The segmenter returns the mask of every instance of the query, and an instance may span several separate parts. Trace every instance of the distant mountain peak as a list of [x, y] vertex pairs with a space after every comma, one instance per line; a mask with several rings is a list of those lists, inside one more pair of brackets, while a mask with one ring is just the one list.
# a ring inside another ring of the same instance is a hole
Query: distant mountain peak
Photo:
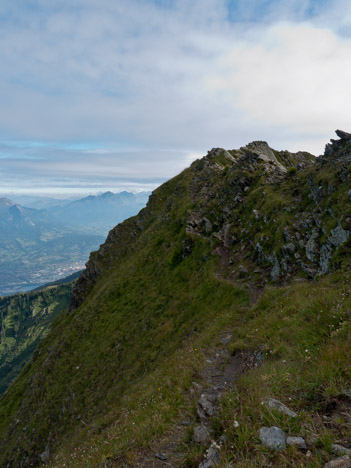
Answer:
[[0, 198], [0, 205], [3, 206], [11, 206], [15, 205], [11, 200], [5, 197], [1, 197], [3, 198]]
[[113, 197], [115, 194], [110, 191], [108, 191], [99, 196], [102, 198], [106, 198]]

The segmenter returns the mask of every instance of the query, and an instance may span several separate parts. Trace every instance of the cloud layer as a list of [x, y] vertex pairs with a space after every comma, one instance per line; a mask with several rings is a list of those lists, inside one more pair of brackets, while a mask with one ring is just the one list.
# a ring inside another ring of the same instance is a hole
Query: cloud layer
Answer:
[[[348, 34], [351, 23], [351, 5], [345, 1], [296, 1], [157, 0], [63, 0], [55, 4], [42, 0], [31, 2], [2, 0], [0, 7], [0, 101], [1, 175], [10, 185], [24, 177], [67, 177], [78, 182], [81, 177], [103, 180], [113, 178], [142, 180], [146, 183], [167, 178], [175, 174], [191, 161], [191, 154], [203, 154], [213, 146], [238, 147], [253, 139], [264, 139], [279, 149], [304, 149], [319, 154], [335, 128], [351, 129], [351, 119], [349, 110], [351, 70], [351, 40]], [[68, 142], [91, 144], [92, 149], [77, 146], [67, 149]], [[33, 147], [33, 142], [42, 142], [42, 147]]]

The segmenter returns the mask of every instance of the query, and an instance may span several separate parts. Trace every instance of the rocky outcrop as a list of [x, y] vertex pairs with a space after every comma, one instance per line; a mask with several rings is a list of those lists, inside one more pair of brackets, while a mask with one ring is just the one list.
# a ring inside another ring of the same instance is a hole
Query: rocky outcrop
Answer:
[[247, 154], [251, 154], [257, 156], [261, 160], [265, 162], [273, 165], [280, 169], [282, 172], [286, 172], [287, 170], [285, 166], [279, 162], [273, 150], [269, 146], [267, 142], [263, 141], [255, 141], [251, 143], [241, 150]]
[[[339, 206], [335, 206], [336, 192], [340, 192], [340, 179], [345, 186], [344, 190], [348, 200], [351, 194], [348, 165], [351, 161], [351, 140], [346, 132], [336, 131], [341, 140], [333, 140], [325, 155], [317, 159], [305, 152], [293, 153], [272, 150], [266, 142], [255, 141], [237, 150], [226, 151], [220, 148], [212, 149], [206, 158], [211, 164], [201, 161], [193, 165], [192, 199], [198, 210], [188, 212], [187, 233], [208, 238], [215, 247], [213, 252], [221, 257], [222, 272], [227, 268], [226, 275], [243, 279], [251, 276], [254, 271], [272, 282], [283, 281], [304, 274], [311, 279], [328, 272], [335, 253], [349, 239], [351, 220], [345, 222]], [[221, 184], [213, 185], [214, 172], [221, 166]], [[285, 225], [281, 233], [281, 221], [284, 217]], [[286, 196], [289, 185], [291, 190], [290, 198]], [[287, 199], [285, 207], [280, 199]]]

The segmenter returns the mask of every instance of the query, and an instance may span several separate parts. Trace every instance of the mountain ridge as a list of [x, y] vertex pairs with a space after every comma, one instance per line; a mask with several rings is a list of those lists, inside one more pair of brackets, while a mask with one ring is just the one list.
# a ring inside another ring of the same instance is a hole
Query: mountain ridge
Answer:
[[[237, 166], [240, 171], [245, 170], [249, 168], [260, 160], [264, 163], [269, 163], [265, 167], [271, 181], [280, 179], [289, 169], [297, 165], [296, 170], [301, 170], [312, 165], [315, 161], [315, 157], [309, 153], [305, 152], [292, 153], [285, 151], [278, 152], [271, 149], [267, 143], [262, 141], [255, 141], [237, 150], [226, 150], [222, 148], [214, 148], [208, 152], [207, 156], [194, 162], [189, 169], [194, 173], [208, 169], [212, 169], [220, 171], [228, 170], [229, 164], [233, 167]], [[110, 233], [103, 247], [100, 251], [98, 255], [92, 254], [81, 277], [78, 282], [72, 298], [72, 309], [82, 303], [83, 297], [79, 298], [79, 290], [87, 290], [94, 282], [98, 276], [100, 270], [98, 264], [98, 258], [104, 255], [109, 246], [117, 242], [120, 236], [124, 238], [123, 230], [125, 225], [117, 225]], [[187, 225], [187, 234], [199, 234], [199, 227], [201, 223], [209, 226], [210, 222], [205, 216], [202, 217], [197, 213], [188, 214]], [[248, 186], [245, 179], [239, 179], [236, 186], [238, 201]], [[143, 221], [144, 217], [142, 212], [137, 223], [135, 223], [135, 230], [132, 237], [136, 237], [138, 232], [143, 229], [141, 225]], [[157, 189], [151, 196], [147, 209], [152, 209], [152, 205], [158, 191]], [[192, 202], [196, 204], [196, 197], [194, 194], [199, 192], [195, 186], [192, 188]], [[220, 232], [216, 234], [219, 239], [223, 236], [228, 236], [228, 233]], [[196, 175], [193, 183], [195, 185]], [[201, 180], [202, 185], [205, 180]]]
[[[92, 252], [85, 271], [75, 285], [70, 308], [57, 317], [50, 334], [39, 346], [33, 359], [0, 401], [0, 461], [6, 466], [35, 466], [42, 462], [51, 467], [141, 466], [153, 456], [155, 466], [163, 466], [175, 454], [152, 452], [181, 420], [190, 426], [179, 443], [176, 466], [203, 466], [210, 450], [216, 450], [219, 466], [323, 466], [331, 457], [331, 443], [350, 440], [350, 421], [341, 410], [350, 406], [344, 390], [351, 387], [349, 344], [351, 333], [351, 301], [349, 290], [351, 260], [349, 255], [351, 208], [348, 194], [350, 181], [351, 141], [344, 138], [332, 144], [323, 157], [316, 159], [307, 153], [274, 152], [261, 143], [234, 150], [213, 149], [206, 156], [154, 191], [146, 207], [138, 214], [112, 229], [98, 252]], [[220, 401], [212, 405], [214, 413], [200, 417], [197, 410], [202, 392], [213, 399], [217, 394], [204, 370], [215, 354], [227, 356], [223, 366], [246, 357], [252, 364], [238, 376], [229, 365], [226, 379], [236, 379], [234, 387], [223, 387]], [[262, 426], [279, 426], [289, 436], [305, 436], [310, 454], [292, 447], [281, 451], [268, 451], [257, 436]], [[298, 415], [293, 420], [263, 406], [261, 402], [273, 397], [287, 403]], [[201, 423], [216, 443], [209, 448], [209, 442], [199, 443], [193, 438]]]

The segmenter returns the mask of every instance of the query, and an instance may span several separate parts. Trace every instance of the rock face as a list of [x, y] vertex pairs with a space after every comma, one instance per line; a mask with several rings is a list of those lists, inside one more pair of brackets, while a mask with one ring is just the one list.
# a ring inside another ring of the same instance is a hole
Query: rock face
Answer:
[[262, 444], [271, 449], [278, 450], [282, 450], [286, 448], [286, 437], [284, 432], [279, 428], [274, 426], [272, 427], [262, 427], [259, 431], [259, 436]]
[[278, 169], [285, 173], [287, 170], [278, 160], [273, 150], [269, 146], [267, 142], [263, 141], [255, 141], [248, 144], [243, 150], [248, 152], [256, 156], [263, 161], [275, 165]]

